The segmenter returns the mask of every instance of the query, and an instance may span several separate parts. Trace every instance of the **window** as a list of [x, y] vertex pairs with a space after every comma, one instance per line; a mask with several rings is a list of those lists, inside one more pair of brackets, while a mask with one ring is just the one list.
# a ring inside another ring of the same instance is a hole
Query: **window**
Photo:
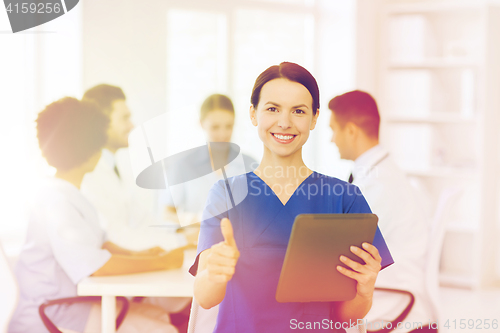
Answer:
[[[0, 242], [8, 255], [15, 255], [22, 245], [27, 224], [26, 207], [29, 196], [38, 176], [49, 174], [54, 171], [49, 168], [41, 156], [36, 139], [35, 120], [39, 111], [47, 104], [65, 96], [81, 97], [82, 83], [81, 38], [74, 38], [80, 35], [80, 7], [77, 7], [69, 13], [53, 21], [25, 32], [0, 34], [0, 44], [3, 48], [0, 57], [0, 91], [4, 92], [0, 101], [0, 149], [2, 156], [0, 171], [0, 198], [4, 204], [0, 213]], [[11, 31], [6, 11], [0, 10], [0, 31]]]
[[[337, 160], [335, 147], [330, 141], [328, 101], [335, 95], [354, 88], [355, 67], [355, 1], [274, 0], [258, 1], [233, 0], [221, 6], [220, 1], [192, 0], [167, 10], [167, 79], [168, 119], [167, 126], [169, 155], [205, 143], [198, 119], [200, 105], [207, 96], [213, 93], [228, 94], [233, 101], [236, 111], [236, 122], [232, 139], [246, 152], [259, 159], [262, 154], [262, 143], [257, 139], [255, 129], [248, 120], [251, 90], [257, 75], [270, 66], [285, 61], [297, 62], [312, 72], [320, 86], [322, 110], [320, 122], [311, 137], [304, 152], [304, 158], [309, 166], [320, 172], [345, 177], [351, 164]], [[184, 133], [190, 133], [188, 140], [175, 140]]]

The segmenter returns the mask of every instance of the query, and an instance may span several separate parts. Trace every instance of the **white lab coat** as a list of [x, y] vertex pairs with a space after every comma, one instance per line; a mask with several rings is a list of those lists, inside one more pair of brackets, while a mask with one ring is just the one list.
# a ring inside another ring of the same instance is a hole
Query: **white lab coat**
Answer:
[[[86, 174], [81, 185], [81, 191], [98, 210], [109, 240], [122, 247], [132, 250], [141, 250], [156, 246], [169, 250], [187, 244], [185, 237], [176, 232], [178, 224], [163, 221], [153, 214], [153, 204], [156, 200], [150, 194], [154, 194], [152, 190], [139, 188], [136, 184], [133, 176], [127, 148], [114, 155], [108, 149], [103, 149], [101, 158], [93, 172]], [[182, 297], [176, 298], [158, 298], [154, 297], [145, 299], [146, 302], [160, 306], [169, 312], [177, 312], [181, 310], [189, 303], [191, 298]], [[120, 176], [113, 170], [116, 164]]]
[[[159, 246], [168, 250], [187, 244], [184, 236], [175, 232], [177, 225], [162, 220], [153, 214], [154, 191], [142, 189], [137, 186], [133, 177], [127, 150], [118, 151], [123, 158], [117, 158], [109, 150], [103, 149], [101, 158], [93, 172], [86, 174], [81, 185], [81, 191], [96, 208], [101, 215], [103, 226], [107, 233], [109, 240], [122, 247], [133, 250], [141, 250], [155, 246]], [[116, 164], [119, 171], [120, 177], [113, 171]]]
[[[405, 175], [398, 167], [387, 150], [381, 146], [377, 145], [360, 156], [355, 162], [353, 172], [354, 184], [359, 186], [372, 210], [379, 218], [379, 226], [394, 259], [395, 263], [379, 273], [376, 283], [376, 287], [382, 287], [408, 290], [415, 295], [415, 303], [412, 310], [404, 322], [420, 322], [424, 325], [433, 319], [430, 304], [425, 290], [424, 277], [425, 258], [429, 233], [429, 219], [422, 213], [426, 211], [416, 191], [411, 185]], [[382, 319], [387, 322], [396, 318], [402, 311], [408, 302], [408, 297], [379, 292], [375, 293], [372, 308], [366, 317], [369, 322]], [[397, 332], [408, 332], [413, 329], [398, 329]]]
[[[82, 278], [90, 276], [111, 258], [110, 252], [101, 248], [105, 238], [105, 234], [100, 227], [97, 213], [94, 208], [73, 184], [61, 179], [51, 177], [42, 180], [40, 187], [35, 189], [29, 211], [29, 222], [26, 239], [15, 268], [15, 272], [20, 291], [20, 298], [7, 332], [15, 333], [28, 332], [47, 332], [38, 313], [39, 305], [48, 300], [77, 296], [77, 284]], [[75, 303], [71, 305], [60, 305], [47, 308], [47, 314], [57, 326], [82, 332], [90, 312], [91, 303]]]

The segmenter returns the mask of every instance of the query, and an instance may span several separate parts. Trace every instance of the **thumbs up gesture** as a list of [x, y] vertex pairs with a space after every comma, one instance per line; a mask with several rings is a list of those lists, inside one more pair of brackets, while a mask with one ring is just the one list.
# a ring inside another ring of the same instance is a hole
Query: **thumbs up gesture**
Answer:
[[214, 245], [210, 249], [210, 251], [207, 257], [207, 268], [209, 279], [214, 282], [222, 283], [226, 283], [231, 279], [235, 272], [235, 267], [240, 254], [237, 247], [236, 242], [234, 238], [232, 226], [230, 220], [224, 217], [221, 222], [221, 229], [224, 241]]

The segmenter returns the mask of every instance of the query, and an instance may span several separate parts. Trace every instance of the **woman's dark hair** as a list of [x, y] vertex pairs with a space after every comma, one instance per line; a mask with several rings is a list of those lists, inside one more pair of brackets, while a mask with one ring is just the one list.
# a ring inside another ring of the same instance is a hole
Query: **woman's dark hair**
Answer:
[[95, 102], [105, 113], [109, 115], [113, 109], [112, 103], [117, 100], [127, 100], [123, 91], [120, 87], [114, 86], [107, 84], [100, 84], [87, 90], [84, 94], [82, 98], [84, 100], [91, 100]]
[[234, 107], [232, 102], [230, 98], [225, 95], [219, 94], [212, 94], [205, 99], [201, 107], [200, 112], [200, 120], [203, 121], [207, 114], [212, 111], [218, 109], [226, 110], [234, 114]]
[[255, 82], [252, 92], [251, 99], [252, 105], [256, 108], [260, 99], [260, 93], [263, 86], [268, 82], [275, 79], [282, 78], [288, 79], [288, 80], [302, 84], [311, 94], [313, 102], [312, 106], [313, 110], [313, 115], [315, 115], [320, 106], [319, 97], [319, 90], [318, 85], [314, 77], [303, 67], [297, 64], [289, 62], [283, 62], [279, 65], [271, 66], [259, 75]]
[[37, 135], [39, 146], [43, 156], [50, 165], [61, 171], [67, 171], [84, 163], [92, 156], [103, 148], [107, 140], [107, 131], [109, 124], [109, 119], [101, 110], [97, 104], [91, 101], [80, 101], [74, 98], [66, 97], [47, 105], [44, 110], [40, 112], [36, 121]]

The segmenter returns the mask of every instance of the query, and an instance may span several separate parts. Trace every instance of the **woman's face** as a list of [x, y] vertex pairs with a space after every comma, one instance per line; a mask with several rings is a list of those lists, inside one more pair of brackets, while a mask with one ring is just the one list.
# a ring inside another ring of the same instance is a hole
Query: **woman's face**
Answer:
[[314, 129], [319, 114], [319, 110], [313, 116], [312, 101], [312, 97], [306, 87], [299, 83], [282, 78], [269, 81], [261, 88], [260, 99], [256, 109], [252, 105], [250, 109], [250, 115], [253, 125], [258, 127], [259, 136], [266, 148], [273, 153], [283, 157], [292, 155], [300, 151], [302, 147], [308, 139], [310, 130]]
[[205, 117], [201, 122], [202, 127], [206, 133], [209, 142], [230, 142], [233, 130], [234, 124], [234, 113], [230, 111], [222, 109], [216, 109], [207, 113]]

